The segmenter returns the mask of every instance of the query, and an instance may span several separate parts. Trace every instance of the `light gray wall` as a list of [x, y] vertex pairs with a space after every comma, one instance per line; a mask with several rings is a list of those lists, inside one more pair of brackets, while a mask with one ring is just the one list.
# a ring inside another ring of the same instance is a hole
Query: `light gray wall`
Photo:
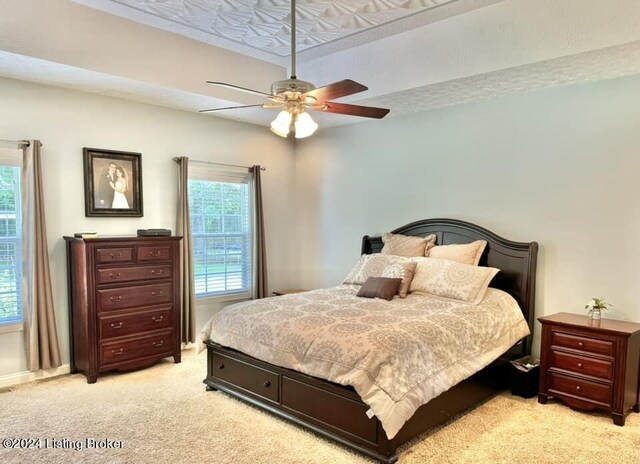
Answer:
[[[169, 228], [175, 231], [176, 213], [176, 167], [171, 158], [177, 155], [184, 155], [196, 159], [241, 164], [260, 164], [268, 168], [262, 177], [271, 288], [287, 286], [294, 272], [293, 250], [286, 241], [281, 240], [293, 226], [293, 145], [269, 133], [267, 128], [127, 101], [0, 78], [0, 139], [40, 139], [43, 143], [42, 155], [48, 239], [59, 338], [64, 362], [68, 362], [68, 331], [65, 248], [62, 236], [81, 231], [95, 231], [102, 235], [135, 234], [137, 228]], [[84, 216], [83, 164], [82, 147], [89, 147], [142, 152], [144, 218], [88, 218]], [[0, 333], [0, 376], [24, 371], [26, 367], [21, 333]], [[198, 307], [198, 329], [221, 304], [209, 302]]]
[[[296, 183], [300, 268], [299, 283], [304, 289], [338, 284], [358, 258], [361, 236], [386, 231], [415, 220], [436, 217], [452, 217], [474, 222], [516, 241], [539, 241], [537, 316], [563, 311], [582, 313], [585, 301], [594, 296], [602, 296], [616, 305], [610, 317], [640, 321], [640, 181], [640, 77], [635, 77], [547, 90], [322, 131], [296, 145]], [[533, 348], [539, 349], [539, 324]]]

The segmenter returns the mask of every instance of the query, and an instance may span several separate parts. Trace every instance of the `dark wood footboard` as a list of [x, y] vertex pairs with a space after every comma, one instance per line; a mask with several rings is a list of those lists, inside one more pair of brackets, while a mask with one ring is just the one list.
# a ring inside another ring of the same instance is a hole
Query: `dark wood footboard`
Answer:
[[207, 377], [204, 381], [208, 388], [225, 392], [304, 427], [386, 464], [397, 461], [397, 448], [423, 433], [450, 420], [459, 414], [491, 397], [506, 386], [506, 363], [499, 361], [447, 391], [420, 408], [393, 439], [389, 441], [377, 417], [369, 419], [365, 412], [370, 408], [360, 399], [354, 389], [266, 363], [239, 352], [207, 341]]

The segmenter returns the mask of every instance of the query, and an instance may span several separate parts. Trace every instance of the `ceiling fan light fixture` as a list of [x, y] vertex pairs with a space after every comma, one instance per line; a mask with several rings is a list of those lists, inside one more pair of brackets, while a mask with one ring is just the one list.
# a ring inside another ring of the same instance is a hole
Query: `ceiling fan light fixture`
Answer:
[[292, 114], [286, 110], [282, 110], [277, 116], [271, 123], [270, 130], [277, 135], [286, 139], [289, 133], [292, 119]]
[[318, 124], [314, 122], [310, 115], [306, 112], [301, 112], [303, 113], [298, 114], [294, 123], [295, 127], [295, 138], [299, 139], [308, 137], [312, 135], [318, 128]]

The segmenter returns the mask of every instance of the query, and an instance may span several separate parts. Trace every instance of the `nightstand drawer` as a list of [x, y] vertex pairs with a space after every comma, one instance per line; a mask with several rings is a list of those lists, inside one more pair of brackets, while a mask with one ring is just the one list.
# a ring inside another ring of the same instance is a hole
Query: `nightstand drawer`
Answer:
[[611, 385], [606, 385], [594, 382], [579, 379], [550, 372], [549, 387], [550, 393], [566, 394], [583, 399], [599, 403], [605, 406], [611, 406], [612, 402], [612, 390]]
[[574, 349], [602, 355], [613, 356], [614, 354], [614, 343], [608, 340], [598, 339], [586, 337], [578, 334], [573, 334], [556, 331], [552, 331], [552, 345]]
[[613, 374], [613, 361], [596, 359], [578, 355], [552, 350], [550, 364], [551, 368], [556, 368], [573, 372], [584, 375], [592, 376], [606, 380], [612, 380]]

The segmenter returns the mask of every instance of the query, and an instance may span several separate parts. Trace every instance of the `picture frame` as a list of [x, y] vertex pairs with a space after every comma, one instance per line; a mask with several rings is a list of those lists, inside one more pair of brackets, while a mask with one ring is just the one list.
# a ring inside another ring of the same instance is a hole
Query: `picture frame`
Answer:
[[83, 147], [84, 169], [85, 217], [143, 217], [142, 173], [141, 168], [141, 153]]

